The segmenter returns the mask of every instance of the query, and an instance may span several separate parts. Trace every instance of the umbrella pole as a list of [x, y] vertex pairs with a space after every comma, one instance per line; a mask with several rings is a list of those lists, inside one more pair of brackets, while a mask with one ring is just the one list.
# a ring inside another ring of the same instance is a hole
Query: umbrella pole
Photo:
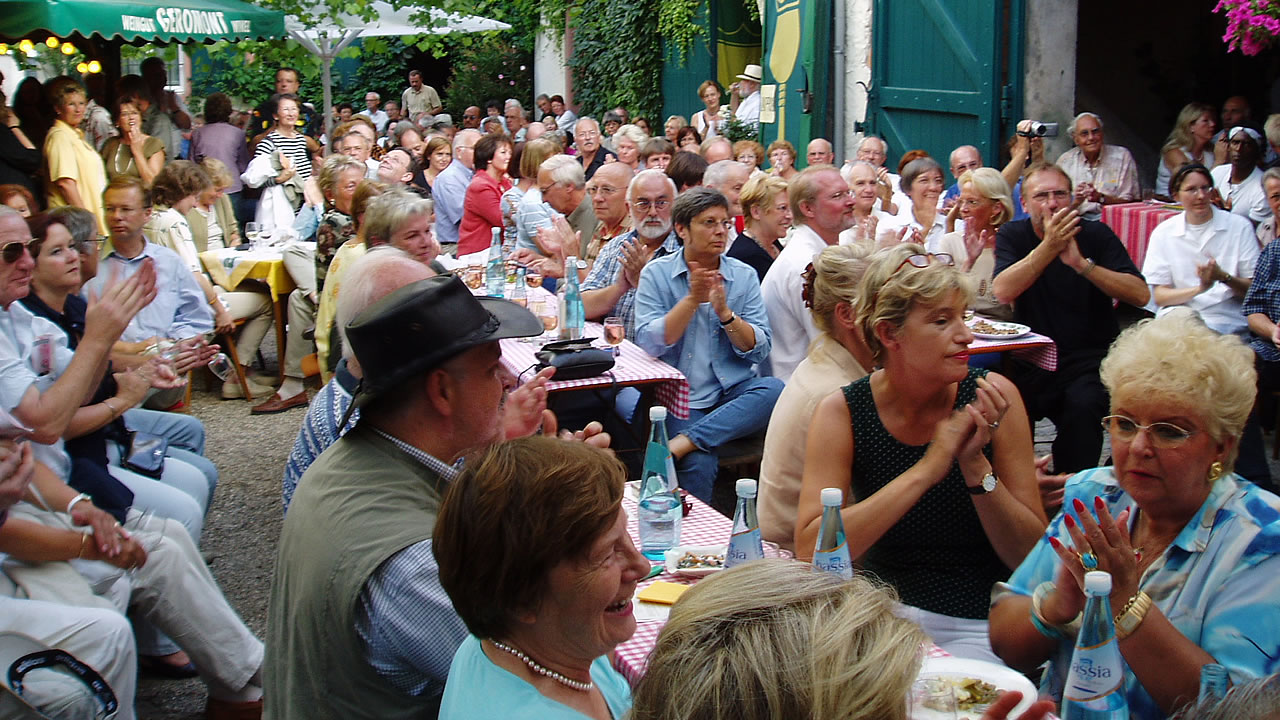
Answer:
[[331, 67], [334, 54], [330, 52], [330, 41], [328, 37], [320, 37], [320, 57], [322, 61], [322, 77], [325, 137], [327, 142], [332, 141], [332, 104], [331, 81]]

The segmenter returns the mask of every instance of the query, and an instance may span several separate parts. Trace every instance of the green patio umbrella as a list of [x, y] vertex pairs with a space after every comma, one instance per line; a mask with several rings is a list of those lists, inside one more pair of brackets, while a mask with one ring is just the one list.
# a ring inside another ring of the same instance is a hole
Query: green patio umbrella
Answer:
[[283, 13], [258, 7], [238, 0], [167, 0], [163, 2], [145, 2], [134, 0], [0, 0], [0, 38], [14, 40], [45, 33], [62, 38], [77, 35], [136, 43], [201, 43], [225, 40], [266, 39], [285, 36]]

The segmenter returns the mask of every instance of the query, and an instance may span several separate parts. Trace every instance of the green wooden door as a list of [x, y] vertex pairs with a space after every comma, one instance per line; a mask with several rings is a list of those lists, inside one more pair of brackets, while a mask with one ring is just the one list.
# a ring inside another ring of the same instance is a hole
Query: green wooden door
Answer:
[[774, 122], [761, 124], [761, 142], [766, 146], [775, 139], [787, 139], [797, 148], [798, 166], [804, 167], [805, 148], [812, 137], [829, 137], [831, 116], [831, 83], [844, 75], [842, 70], [831, 66], [831, 37], [833, 4], [831, 0], [765, 0], [766, 35], [764, 55], [762, 59], [765, 86], [774, 86], [776, 114]]
[[1012, 122], [1020, 110], [1022, 0], [875, 0], [873, 25], [872, 84], [867, 113], [867, 131], [885, 139], [889, 144], [888, 165], [894, 170], [898, 158], [908, 150], [923, 149], [945, 166], [954, 147], [969, 143], [979, 148], [987, 165], [1000, 165], [1000, 142], [1012, 132]]
[[[761, 31], [760, 23], [749, 16], [743, 1], [754, 2], [754, 0], [707, 0], [708, 11], [695, 13], [695, 21], [704, 29], [682, 61], [675, 48], [664, 42], [664, 66], [662, 80], [663, 102], [663, 118], [652, 119], [651, 125], [657, 133], [667, 117], [675, 113], [687, 118], [705, 108], [696, 90], [705, 80], [715, 79], [724, 90], [735, 81], [734, 77], [749, 63], [760, 63]], [[721, 101], [729, 103], [727, 95]]]

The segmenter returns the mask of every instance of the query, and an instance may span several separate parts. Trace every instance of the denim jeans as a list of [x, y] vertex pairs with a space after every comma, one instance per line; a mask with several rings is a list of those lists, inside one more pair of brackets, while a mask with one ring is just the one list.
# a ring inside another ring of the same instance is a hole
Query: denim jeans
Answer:
[[668, 432], [673, 437], [682, 433], [698, 448], [681, 459], [676, 465], [680, 485], [701, 500], [710, 504], [714, 484], [718, 469], [717, 447], [733, 440], [765, 429], [785, 383], [772, 377], [747, 379], [723, 392], [719, 402], [713, 407], [702, 409], [690, 409], [688, 420], [682, 420], [669, 415], [667, 422]]

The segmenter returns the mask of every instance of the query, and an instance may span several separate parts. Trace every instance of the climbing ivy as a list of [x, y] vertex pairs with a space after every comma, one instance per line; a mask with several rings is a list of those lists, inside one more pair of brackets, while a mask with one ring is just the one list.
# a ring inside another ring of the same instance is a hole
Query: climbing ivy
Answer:
[[658, 33], [669, 41], [671, 47], [675, 49], [678, 61], [682, 64], [697, 37], [705, 32], [703, 26], [695, 22], [695, 17], [701, 7], [704, 17], [709, 11], [709, 3], [704, 0], [658, 0]]
[[580, 108], [580, 114], [599, 118], [609, 108], [620, 105], [629, 109], [633, 116], [658, 117], [662, 109], [661, 82], [663, 67], [662, 37], [658, 30], [659, 0], [578, 0], [574, 14], [573, 52], [567, 63], [574, 69], [574, 97]]

